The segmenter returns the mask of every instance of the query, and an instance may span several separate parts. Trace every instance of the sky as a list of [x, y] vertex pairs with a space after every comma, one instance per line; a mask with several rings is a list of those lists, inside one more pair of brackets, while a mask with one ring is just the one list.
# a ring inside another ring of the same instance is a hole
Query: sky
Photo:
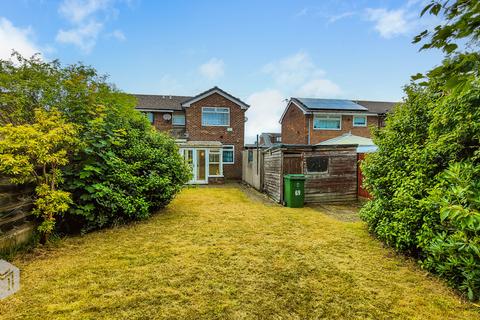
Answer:
[[279, 119], [289, 97], [310, 97], [389, 101], [401, 101], [404, 87], [409, 81], [411, 75], [428, 70], [440, 63], [442, 56], [438, 51], [419, 51], [419, 46], [410, 43], [416, 34], [439, 23], [435, 18], [418, 16], [427, 0], [393, 1], [358, 0], [354, 1], [286, 1], [278, 0], [247, 1], [206, 1], [88, 0], [2, 0], [0, 8], [0, 59], [8, 59], [13, 48], [26, 56], [39, 52], [44, 60], [58, 59], [65, 64], [80, 62], [95, 67], [100, 73], [109, 75], [109, 81], [125, 92], [134, 93], [176, 95], [195, 95], [216, 85], [251, 105], [247, 112], [246, 141], [251, 143], [258, 132], [280, 132]]

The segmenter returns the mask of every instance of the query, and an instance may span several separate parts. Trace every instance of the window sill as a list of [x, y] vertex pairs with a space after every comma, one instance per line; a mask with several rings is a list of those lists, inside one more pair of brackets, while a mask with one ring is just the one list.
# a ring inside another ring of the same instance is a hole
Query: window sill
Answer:
[[343, 129], [339, 128], [341, 129], [328, 129], [324, 128], [326, 129], [322, 128], [313, 128], [313, 130], [318, 131], [340, 131]]

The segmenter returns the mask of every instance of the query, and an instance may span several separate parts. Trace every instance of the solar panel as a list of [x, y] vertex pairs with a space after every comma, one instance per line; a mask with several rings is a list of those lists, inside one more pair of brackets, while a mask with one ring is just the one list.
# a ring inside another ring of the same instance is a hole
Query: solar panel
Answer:
[[327, 99], [305, 98], [295, 98], [304, 104], [307, 108], [311, 109], [326, 110], [341, 110], [362, 111], [368, 111], [368, 109], [354, 102], [349, 100], [335, 99]]

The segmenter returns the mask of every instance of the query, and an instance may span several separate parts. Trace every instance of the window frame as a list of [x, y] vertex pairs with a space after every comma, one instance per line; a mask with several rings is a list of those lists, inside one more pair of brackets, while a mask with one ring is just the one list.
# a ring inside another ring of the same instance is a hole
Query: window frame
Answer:
[[[224, 145], [222, 148], [222, 158], [223, 164], [235, 164], [235, 146], [233, 145]], [[229, 151], [231, 150], [232, 154], [232, 162], [225, 162], [223, 159], [223, 153], [224, 151]], [[225, 147], [228, 147], [227, 150], [225, 150]], [[231, 146], [231, 149], [230, 148]]]
[[[367, 116], [365, 115], [354, 115], [352, 119], [352, 126], [355, 127], [366, 127], [367, 125]], [[365, 120], [364, 124], [355, 124], [355, 118], [364, 118]]]
[[[307, 174], [318, 175], [324, 174], [328, 174], [330, 165], [330, 157], [328, 156], [310, 156], [305, 158], [305, 170]], [[313, 161], [317, 158], [321, 159], [325, 159], [326, 161], [326, 170], [324, 171], [310, 171], [309, 168], [309, 161]]]
[[[203, 127], [213, 126], [216, 127], [229, 127], [230, 125], [230, 108], [228, 107], [212, 107], [204, 106], [206, 107], [202, 107], [201, 119], [201, 123]], [[205, 112], [205, 109], [215, 109], [215, 112], [210, 112], [211, 113], [224, 113], [228, 114], [227, 121], [228, 119], [227, 124], [207, 124], [204, 119], [204, 114], [209, 112]], [[225, 109], [228, 111], [226, 112], [218, 112], [217, 109]]]
[[[172, 125], [175, 126], [185, 126], [186, 124], [186, 118], [185, 114], [181, 114], [179, 113], [175, 114], [175, 112], [172, 116]], [[183, 119], [183, 123], [181, 124], [175, 123], [175, 117], [181, 116]]]
[[[313, 130], [322, 130], [337, 131], [341, 131], [342, 129], [342, 123], [343, 117], [342, 115], [332, 114], [314, 114], [313, 118], [313, 122], [312, 127], [313, 125]], [[339, 128], [323, 128], [315, 127], [315, 120], [331, 120], [334, 119], [339, 120]]]
[[[208, 177], [223, 177], [223, 152], [222, 148], [217, 148], [219, 149], [208, 149]], [[210, 164], [217, 164], [218, 162], [219, 168], [219, 175], [216, 175], [210, 174]], [[216, 161], [212, 162], [210, 160], [210, 154], [218, 154], [219, 156], [219, 160], [217, 163]]]
[[[154, 124], [155, 122], [155, 113], [150, 111], [142, 111], [146, 118], [149, 120], [150, 124]], [[150, 120], [149, 116], [151, 113], [152, 119]]]

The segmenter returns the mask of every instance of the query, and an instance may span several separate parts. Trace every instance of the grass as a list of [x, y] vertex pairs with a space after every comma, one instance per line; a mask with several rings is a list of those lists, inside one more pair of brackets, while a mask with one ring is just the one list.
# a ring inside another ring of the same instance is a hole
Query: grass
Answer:
[[362, 222], [342, 222], [310, 208], [289, 209], [256, 201], [237, 188], [187, 188], [164, 210], [146, 221], [123, 227], [96, 232], [85, 236], [66, 239], [53, 247], [35, 250], [33, 254], [18, 256], [13, 261], [22, 271], [22, 289], [16, 294], [0, 302], [0, 318], [5, 319], [102, 319], [151, 319], [155, 318], [174, 319], [349, 319], [356, 318], [383, 319], [387, 318], [438, 319], [474, 319], [480, 317], [479, 308], [460, 298], [442, 282], [418, 268], [415, 263], [398, 256], [370, 236]]

